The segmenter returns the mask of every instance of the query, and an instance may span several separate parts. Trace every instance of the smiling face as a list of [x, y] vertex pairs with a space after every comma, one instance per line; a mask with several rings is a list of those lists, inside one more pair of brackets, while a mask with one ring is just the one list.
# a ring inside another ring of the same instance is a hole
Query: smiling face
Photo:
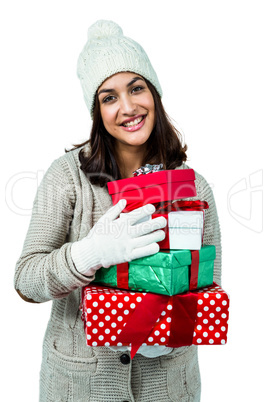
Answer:
[[146, 83], [142, 77], [135, 73], [127, 72], [122, 72], [114, 75], [105, 80], [99, 88], [97, 92], [100, 105], [100, 110], [104, 126], [108, 133], [116, 139], [116, 146], [119, 151], [125, 149], [146, 149], [146, 142], [150, 136], [155, 124], [155, 107], [153, 97]]

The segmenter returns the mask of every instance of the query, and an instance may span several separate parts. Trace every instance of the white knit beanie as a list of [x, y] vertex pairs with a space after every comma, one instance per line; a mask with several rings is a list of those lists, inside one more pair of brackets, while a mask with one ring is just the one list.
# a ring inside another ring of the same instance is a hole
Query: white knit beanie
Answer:
[[88, 40], [79, 57], [77, 67], [77, 74], [80, 80], [84, 95], [84, 99], [92, 117], [93, 117], [94, 100], [95, 94], [99, 86], [108, 78], [116, 73], [127, 71], [137, 73], [145, 78], [153, 84], [160, 96], [162, 96], [162, 90], [156, 74], [145, 51], [138, 43], [131, 39], [124, 36], [121, 27], [112, 21], [100, 20], [88, 28]]

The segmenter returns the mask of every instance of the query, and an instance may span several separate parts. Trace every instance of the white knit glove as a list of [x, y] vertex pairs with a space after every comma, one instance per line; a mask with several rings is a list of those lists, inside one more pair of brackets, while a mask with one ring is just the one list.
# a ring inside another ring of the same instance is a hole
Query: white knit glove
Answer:
[[118, 217], [126, 205], [126, 200], [120, 200], [117, 204], [108, 210], [99, 220], [90, 231], [86, 237], [79, 241], [73, 243], [71, 249], [71, 255], [76, 268], [81, 274], [88, 276], [93, 276], [98, 268], [102, 267], [107, 268], [114, 265], [154, 254], [159, 251], [159, 247], [158, 242], [164, 239], [165, 235], [164, 231], [160, 230], [166, 226], [167, 222], [163, 216], [140, 223], [137, 222], [151, 215], [155, 211], [155, 207], [151, 203], [127, 213], [122, 214]]

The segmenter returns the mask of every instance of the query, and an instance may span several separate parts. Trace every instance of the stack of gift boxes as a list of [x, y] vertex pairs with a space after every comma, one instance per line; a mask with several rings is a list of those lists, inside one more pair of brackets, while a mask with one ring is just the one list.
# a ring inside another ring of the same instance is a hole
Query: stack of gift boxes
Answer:
[[147, 174], [137, 174], [132, 178], [107, 183], [114, 205], [122, 198], [127, 199], [127, 206], [123, 212], [128, 212], [140, 206], [150, 203], [155, 205], [156, 211], [151, 218], [164, 215], [168, 222], [165, 229], [166, 235], [164, 240], [159, 242], [160, 251], [152, 256], [141, 258], [106, 269], [97, 270], [94, 282], [82, 289], [82, 318], [84, 322], [87, 344], [91, 346], [131, 346], [131, 358], [135, 355], [141, 345], [163, 345], [171, 347], [177, 347], [195, 344], [200, 345], [225, 344], [227, 340], [229, 305], [229, 298], [226, 292], [213, 281], [214, 260], [216, 256], [215, 246], [203, 244], [203, 234], [205, 211], [209, 206], [205, 200], [187, 201], [182, 199], [196, 197], [195, 176], [193, 169], [185, 170], [165, 170]]

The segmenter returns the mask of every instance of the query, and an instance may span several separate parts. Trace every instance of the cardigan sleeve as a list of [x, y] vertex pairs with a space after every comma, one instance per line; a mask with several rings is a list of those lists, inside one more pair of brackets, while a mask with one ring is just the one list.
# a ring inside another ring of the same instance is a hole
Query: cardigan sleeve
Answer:
[[32, 302], [44, 302], [50, 300], [67, 296], [70, 292], [89, 283], [95, 277], [87, 277], [79, 274], [74, 265], [70, 254], [71, 243], [66, 242], [66, 240], [72, 220], [74, 208], [76, 200], [75, 189], [67, 163], [61, 158], [54, 161], [46, 173], [37, 191], [33, 206], [31, 219], [21, 255], [16, 265], [14, 282], [15, 288], [23, 299]]
[[197, 195], [200, 200], [207, 201], [209, 205], [209, 209], [205, 210], [205, 219], [204, 228], [203, 243], [207, 245], [215, 245], [216, 249], [216, 258], [214, 264], [214, 280], [217, 284], [221, 285], [221, 263], [222, 259], [221, 236], [220, 227], [216, 205], [214, 197], [213, 192], [210, 186], [207, 182], [200, 174], [196, 173], [196, 183]]

